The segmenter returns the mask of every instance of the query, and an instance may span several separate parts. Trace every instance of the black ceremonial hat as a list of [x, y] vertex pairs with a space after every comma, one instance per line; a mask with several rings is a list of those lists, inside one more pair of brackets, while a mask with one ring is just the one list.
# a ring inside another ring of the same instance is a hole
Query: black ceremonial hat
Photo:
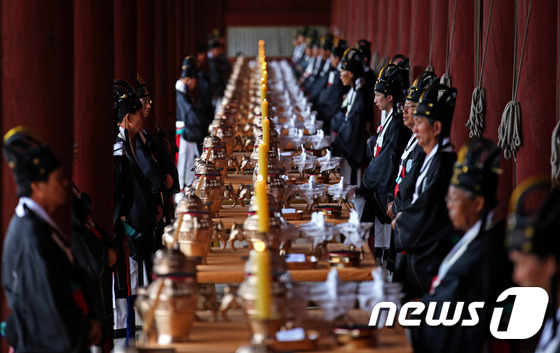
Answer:
[[473, 140], [469, 143], [464, 145], [459, 152], [457, 161], [454, 167], [454, 174], [451, 180], [451, 185], [484, 197], [485, 201], [485, 206], [488, 210], [494, 208], [498, 202], [496, 194], [498, 185], [498, 177], [501, 172], [499, 168], [500, 150], [491, 140], [481, 138]]
[[60, 162], [48, 147], [44, 145], [34, 132], [27, 127], [19, 126], [13, 128], [6, 133], [3, 139], [3, 154], [13, 175], [18, 186], [18, 194], [23, 195], [31, 193], [30, 185], [32, 182], [47, 181], [49, 174], [60, 166]]
[[339, 39], [338, 42], [337, 46], [333, 48], [332, 53], [335, 57], [343, 58], [344, 53], [348, 48], [348, 43], [343, 39]]
[[141, 76], [137, 73], [137, 85], [136, 94], [138, 98], [142, 98], [151, 96], [150, 92], [148, 90], [147, 85]]
[[181, 78], [187, 78], [185, 77], [193, 78], [197, 78], [198, 76], [198, 63], [195, 57], [191, 56], [187, 56], [183, 61], [182, 67]]
[[363, 76], [363, 67], [362, 62], [363, 54], [359, 49], [355, 48], [348, 48], [344, 53], [341, 62], [341, 70], [351, 71], [355, 77], [355, 78]]
[[414, 113], [415, 116], [425, 117], [433, 121], [442, 121], [442, 131], [441, 136], [444, 137], [449, 136], [453, 117], [457, 93], [456, 88], [451, 88], [445, 85], [437, 83], [431, 86], [424, 91], [420, 97], [418, 104]]
[[363, 53], [364, 57], [368, 58], [368, 62], [371, 58], [372, 51], [371, 49], [372, 43], [369, 41], [365, 39], [362, 39], [358, 41], [356, 46], [359, 48], [362, 53]]
[[426, 88], [437, 82], [438, 78], [436, 74], [430, 71], [425, 71], [420, 74], [415, 80], [409, 89], [406, 99], [414, 102], [418, 103], [420, 97]]
[[137, 111], [142, 108], [142, 104], [139, 99], [131, 85], [127, 81], [120, 79], [114, 80], [114, 103], [115, 115], [117, 118], [117, 123], [121, 121], [126, 114], [133, 114]]
[[[558, 188], [550, 189], [551, 185], [550, 180], [546, 178], [535, 177], [527, 179], [523, 182], [515, 189], [510, 202], [510, 213], [508, 217], [508, 232], [506, 244], [509, 249], [513, 249], [527, 253], [532, 253], [542, 258], [551, 255], [560, 258], [560, 238], [558, 230], [560, 227], [560, 191]], [[535, 201], [540, 201], [535, 208]]]
[[374, 91], [380, 93], [387, 95], [392, 95], [394, 102], [400, 101], [404, 95], [404, 81], [408, 82], [407, 75], [408, 77], [408, 70], [400, 66], [390, 63], [381, 70], [379, 74], [374, 87]]

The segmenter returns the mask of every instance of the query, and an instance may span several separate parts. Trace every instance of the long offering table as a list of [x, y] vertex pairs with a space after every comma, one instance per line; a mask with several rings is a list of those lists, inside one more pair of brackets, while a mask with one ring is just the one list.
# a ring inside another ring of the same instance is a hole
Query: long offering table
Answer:
[[[198, 315], [201, 320], [194, 323], [190, 336], [191, 341], [164, 346], [149, 343], [148, 347], [156, 348], [174, 348], [175, 352], [233, 353], [241, 346], [247, 343], [249, 338], [248, 327], [242, 312], [239, 310], [228, 314], [229, 321], [220, 320], [214, 323], [208, 322], [209, 316], [205, 314]], [[403, 328], [398, 326], [394, 328], [384, 328], [377, 331], [377, 342], [374, 347], [356, 348], [345, 346], [338, 346], [336, 341], [330, 333], [333, 329], [321, 319], [322, 314], [320, 310], [310, 310], [308, 318], [303, 321], [307, 331], [314, 330], [318, 332], [320, 337], [315, 348], [309, 351], [321, 353], [346, 352], [365, 353], [412, 353], [413, 351], [405, 336]], [[365, 314], [355, 310], [350, 313], [353, 318], [360, 316], [361, 320], [368, 320]]]
[[[246, 248], [234, 250], [230, 248], [223, 250], [214, 248], [207, 258], [207, 265], [197, 265], [197, 283], [241, 283], [244, 279], [244, 265], [250, 251]], [[370, 253], [366, 253], [365, 258], [361, 263], [360, 267], [356, 268], [338, 268], [340, 279], [344, 281], [363, 281], [372, 280], [371, 271], [374, 267], [374, 262]], [[316, 269], [294, 270], [290, 271], [292, 279], [302, 282], [303, 281], [310, 282], [325, 281], [330, 270], [330, 266], [326, 259], [318, 262]], [[292, 252], [303, 253], [310, 251], [310, 246], [303, 245], [297, 245], [293, 247]], [[328, 250], [337, 250], [343, 247], [339, 244], [328, 244]]]

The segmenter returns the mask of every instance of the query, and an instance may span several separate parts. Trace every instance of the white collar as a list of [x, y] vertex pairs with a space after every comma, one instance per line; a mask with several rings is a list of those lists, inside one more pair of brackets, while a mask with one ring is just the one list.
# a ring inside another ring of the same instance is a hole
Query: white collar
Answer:
[[381, 125], [384, 126], [385, 126], [386, 121], [391, 117], [393, 110], [393, 108], [390, 108], [392, 109], [388, 111], [384, 111], [385, 113], [386, 114], [382, 114], [381, 121]]
[[65, 235], [48, 214], [41, 206], [32, 199], [24, 196], [19, 198], [19, 202], [15, 210], [16, 215], [21, 218], [21, 217], [25, 216], [26, 212], [25, 207], [31, 211], [39, 218], [47, 223], [57, 234], [51, 234], [52, 237], [59, 246], [65, 253], [71, 262], [73, 262], [73, 256], [71, 250], [59, 237], [64, 237]]
[[186, 85], [180, 80], [177, 80], [175, 87], [175, 89], [185, 94], [189, 93], [188, 92]]
[[[552, 328], [553, 322], [552, 317], [546, 320], [537, 348], [535, 352], [537, 353], [541, 353], [556, 352], [556, 348], [558, 347], [560, 338], [560, 334], [558, 332], [560, 329], [560, 324], [557, 330], [556, 334], [553, 339], [553, 335]], [[558, 308], [556, 312], [556, 318], [559, 323], [560, 321], [560, 308]], [[555, 344], [552, 343], [555, 342]]]

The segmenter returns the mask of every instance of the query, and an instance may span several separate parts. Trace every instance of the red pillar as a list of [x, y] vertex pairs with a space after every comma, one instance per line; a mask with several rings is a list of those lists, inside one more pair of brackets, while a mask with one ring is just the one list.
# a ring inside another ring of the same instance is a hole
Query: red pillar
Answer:
[[136, 79], [137, 67], [137, 60], [136, 56], [137, 50], [137, 39], [136, 35], [137, 27], [137, 9], [135, 0], [114, 0], [114, 50], [115, 58], [114, 67], [115, 65], [114, 74], [115, 78], [119, 78], [127, 80], [133, 86]]
[[137, 71], [142, 77], [147, 84], [150, 92], [153, 91], [155, 72], [155, 56], [154, 54], [155, 48], [154, 38], [155, 36], [154, 20], [155, 0], [137, 0], [137, 7]]
[[377, 44], [379, 58], [381, 59], [388, 55], [387, 50], [387, 37], [388, 25], [387, 27], [388, 19], [388, 6], [387, 2], [383, 1], [379, 1], [378, 8], [378, 20], [377, 37], [376, 42], [377, 40], [378, 46]]
[[414, 78], [421, 72], [425, 70], [426, 66], [428, 65], [429, 55], [430, 23], [430, 0], [412, 0], [411, 28], [411, 47], [410, 52], [412, 75]]
[[[517, 98], [521, 106], [522, 144], [517, 154], [516, 179], [517, 184], [530, 176], [541, 174], [550, 175], [551, 171], [550, 159], [551, 155], [551, 133], [556, 123], [555, 117], [556, 113], [556, 76], [553, 70], [557, 64], [556, 60], [558, 55], [556, 51], [557, 35], [557, 9], [558, 3], [554, 1], [533, 1], [528, 29], [525, 51], [523, 59]], [[530, 0], [519, 1], [518, 16], [518, 49], [521, 54], [521, 50]]]
[[186, 52], [190, 55], [196, 55], [195, 51], [187, 50], [185, 42], [184, 32], [185, 20], [183, 14], [185, 5], [184, 0], [175, 0], [175, 50], [175, 57], [174, 62], [176, 67], [181, 64]]
[[154, 25], [155, 29], [154, 52], [155, 69], [154, 76], [154, 91], [153, 96], [155, 117], [158, 123], [165, 133], [169, 133], [172, 128], [173, 134], [169, 136], [174, 136], [174, 127], [169, 126], [167, 117], [168, 113], [168, 85], [174, 85], [174, 81], [169, 81], [167, 69], [168, 62], [167, 51], [167, 42], [166, 38], [167, 34], [166, 11], [167, 1], [159, 1], [154, 10]]
[[[454, 30], [451, 47], [450, 73], [452, 81], [452, 86], [456, 88], [458, 92], [451, 132], [452, 143], [458, 148], [468, 140], [469, 130], [465, 125], [468, 119], [470, 110], [472, 94], [474, 87], [474, 3], [461, 1], [449, 1], [449, 13], [450, 25], [452, 25], [453, 19], [453, 13], [456, 3], [457, 5]], [[452, 30], [450, 27], [450, 36]]]
[[166, 125], [169, 130], [164, 130], [167, 132], [173, 131], [175, 127], [175, 122], [176, 118], [175, 111], [176, 104], [175, 87], [174, 83], [178, 76], [179, 69], [182, 62], [178, 63], [176, 61], [176, 44], [175, 40], [176, 36], [175, 29], [175, 5], [173, 1], [168, 2], [166, 7], [167, 13], [166, 19], [167, 27], [167, 75], [168, 79], [167, 92], [168, 105], [167, 114], [165, 118]]
[[432, 64], [434, 68], [434, 72], [440, 77], [445, 71], [446, 54], [448, 21], [448, 9], [449, 7], [448, 0], [432, 0], [432, 13], [435, 9], [435, 16], [433, 36]]
[[389, 35], [387, 47], [387, 54], [390, 58], [397, 54], [398, 54], [398, 48], [400, 41], [400, 32], [401, 28], [399, 26], [399, 1], [390, 1], [389, 4], [387, 16], [388, 16], [388, 27]]
[[410, 54], [410, 45], [411, 35], [410, 31], [411, 27], [411, 0], [399, 0], [399, 24], [400, 32], [399, 39], [398, 52], [408, 57]]
[[[513, 62], [514, 24], [512, 20], [514, 16], [514, 9], [511, 0], [494, 0], [493, 10], [486, 55], [485, 66], [482, 75], [482, 86], [485, 90], [486, 103], [485, 108], [485, 120], [484, 137], [489, 138], [497, 143], [498, 128], [504, 108], [511, 99], [511, 93]], [[498, 198], [499, 202], [497, 212], [498, 219], [503, 219], [508, 214], [508, 202], [513, 189], [514, 182], [513, 167], [513, 160], [505, 160], [502, 156], [500, 168], [504, 171], [500, 177], [498, 189]], [[486, 31], [490, 9], [490, 2], [484, 2], [483, 10], [482, 43], [484, 46], [484, 38]]]
[[73, 179], [79, 189], [92, 196], [92, 213], [99, 225], [108, 232], [112, 232], [113, 180], [113, 166], [112, 149], [114, 141], [113, 131], [114, 127], [111, 82], [113, 78], [113, 2], [109, 0], [101, 0], [94, 2], [74, 0], [74, 141], [77, 151], [77, 156], [74, 162]]
[[[196, 0], [187, 0], [184, 7], [184, 14], [185, 24], [183, 27], [184, 35], [184, 39], [186, 43], [185, 52], [195, 52], [197, 45], [199, 44], [196, 33], [196, 24], [195, 20], [196, 14]], [[205, 44], [207, 42], [201, 42]]]
[[[2, 0], [0, 8], [2, 68], [1, 84], [2, 100], [1, 112], [2, 136], [11, 128], [18, 125], [25, 125], [36, 131], [59, 159], [69, 180], [72, 172], [72, 146], [73, 112], [72, 108], [73, 92], [73, 58], [72, 19], [72, 0], [60, 0], [53, 2], [36, 1]], [[10, 172], [4, 166], [2, 186], [2, 236], [4, 234], [17, 202], [15, 182]], [[67, 235], [71, 235], [71, 199], [54, 218]]]

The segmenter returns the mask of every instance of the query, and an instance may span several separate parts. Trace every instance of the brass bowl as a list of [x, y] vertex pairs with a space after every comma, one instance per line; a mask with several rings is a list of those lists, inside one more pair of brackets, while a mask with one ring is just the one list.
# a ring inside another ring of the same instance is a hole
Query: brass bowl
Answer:
[[343, 250], [337, 251], [328, 251], [328, 261], [331, 266], [342, 267], [359, 267], [360, 261], [361, 251]]
[[342, 210], [342, 206], [334, 205], [326, 205], [322, 206], [316, 206], [315, 209], [318, 212], [320, 212], [324, 214], [327, 219], [337, 219], [341, 217]]
[[326, 184], [328, 184], [330, 179], [330, 173], [326, 172], [324, 173], [306, 173], [307, 178], [309, 179], [309, 177], [314, 176], [315, 180], [319, 183]]
[[341, 326], [333, 328], [333, 332], [339, 345], [343, 345], [350, 349], [358, 349], [363, 348], [372, 347], [376, 346], [377, 342], [377, 330], [373, 327], [362, 325], [357, 325], [355, 326]]

